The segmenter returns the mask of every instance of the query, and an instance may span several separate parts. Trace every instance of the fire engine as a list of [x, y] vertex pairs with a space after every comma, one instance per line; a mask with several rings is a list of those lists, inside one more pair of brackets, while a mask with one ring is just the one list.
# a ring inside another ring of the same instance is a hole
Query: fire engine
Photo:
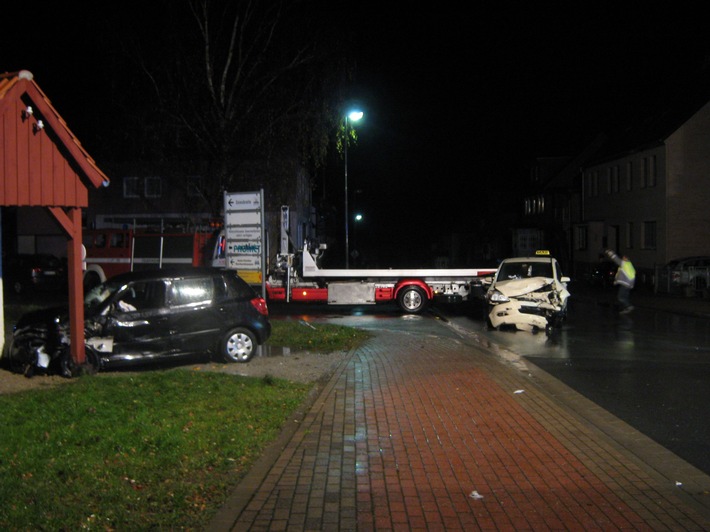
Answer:
[[225, 244], [223, 232], [207, 231], [181, 232], [151, 232], [129, 229], [98, 229], [84, 231], [83, 238], [85, 257], [84, 288], [88, 289], [120, 273], [145, 269], [151, 269], [182, 265], [225, 267]]

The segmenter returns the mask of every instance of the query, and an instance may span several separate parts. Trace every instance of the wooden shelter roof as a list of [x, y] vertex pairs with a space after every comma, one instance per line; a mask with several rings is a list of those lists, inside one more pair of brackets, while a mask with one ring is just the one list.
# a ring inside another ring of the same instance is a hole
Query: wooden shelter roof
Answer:
[[14, 73], [0, 74], [0, 205], [11, 206], [86, 207], [88, 203], [88, 186], [98, 187], [109, 184], [109, 179], [98, 167], [34, 80], [31, 72], [24, 70]]

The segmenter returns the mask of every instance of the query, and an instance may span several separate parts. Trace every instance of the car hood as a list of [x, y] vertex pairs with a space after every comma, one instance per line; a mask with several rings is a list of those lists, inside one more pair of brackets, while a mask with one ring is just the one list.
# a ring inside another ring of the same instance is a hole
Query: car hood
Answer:
[[502, 281], [495, 284], [494, 288], [507, 297], [518, 297], [537, 291], [546, 286], [550, 286], [550, 290], [552, 290], [553, 279], [541, 277], [532, 277], [534, 278], [518, 279], [514, 279], [506, 281]]

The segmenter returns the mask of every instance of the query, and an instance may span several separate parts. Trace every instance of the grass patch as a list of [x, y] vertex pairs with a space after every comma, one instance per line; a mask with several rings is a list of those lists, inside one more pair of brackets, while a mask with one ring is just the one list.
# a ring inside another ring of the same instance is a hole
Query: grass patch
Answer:
[[272, 328], [272, 335], [266, 343], [275, 346], [285, 346], [295, 350], [306, 350], [324, 353], [343, 350], [347, 351], [357, 346], [371, 336], [369, 332], [341, 325], [313, 323], [302, 320], [271, 320]]
[[234, 486], [306, 396], [311, 386], [277, 379], [257, 379], [217, 373], [195, 372], [182, 369], [125, 375], [113, 374], [85, 377], [57, 388], [0, 396], [0, 426], [4, 427], [0, 447], [0, 530], [74, 530], [83, 529], [126, 530], [204, 528]]

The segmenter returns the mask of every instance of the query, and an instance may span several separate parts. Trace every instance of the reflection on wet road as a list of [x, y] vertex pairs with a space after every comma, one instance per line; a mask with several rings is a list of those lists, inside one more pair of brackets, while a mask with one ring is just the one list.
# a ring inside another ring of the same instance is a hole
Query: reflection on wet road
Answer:
[[576, 300], [571, 302], [568, 322], [552, 336], [506, 331], [486, 331], [480, 312], [452, 317], [452, 322], [468, 329], [496, 344], [525, 358], [705, 472], [710, 474], [710, 426], [707, 421], [710, 413], [710, 320], [641, 308], [628, 315], [620, 316], [609, 306], [600, 305], [592, 300]]

